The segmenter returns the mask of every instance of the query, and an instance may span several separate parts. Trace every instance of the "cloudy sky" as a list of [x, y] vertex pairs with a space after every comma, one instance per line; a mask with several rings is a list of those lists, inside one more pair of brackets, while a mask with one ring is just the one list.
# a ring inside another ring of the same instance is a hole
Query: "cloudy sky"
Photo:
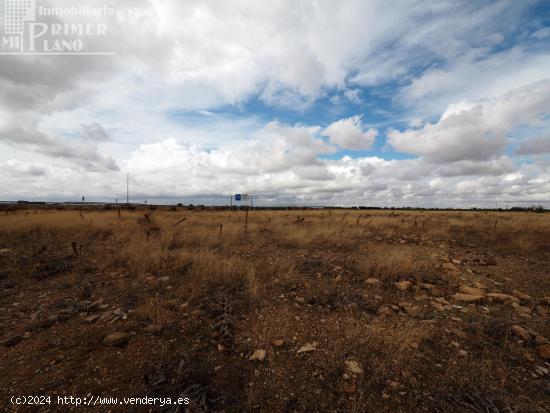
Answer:
[[[243, 192], [258, 195], [257, 204], [461, 206], [499, 206], [550, 201], [550, 4], [545, 0], [499, 1], [331, 0], [217, 1], [118, 0], [113, 3], [87, 0], [83, 5], [113, 7], [120, 12], [114, 16], [88, 17], [84, 20], [106, 24], [108, 35], [86, 39], [86, 47], [115, 53], [107, 56], [0, 55], [0, 199], [75, 200], [84, 195], [89, 200], [125, 199], [126, 173], [130, 173], [132, 199], [171, 202], [205, 199], [219, 204], [231, 194]], [[78, 2], [36, 0], [38, 6], [74, 5]], [[71, 23], [81, 18], [63, 16], [56, 20]]]

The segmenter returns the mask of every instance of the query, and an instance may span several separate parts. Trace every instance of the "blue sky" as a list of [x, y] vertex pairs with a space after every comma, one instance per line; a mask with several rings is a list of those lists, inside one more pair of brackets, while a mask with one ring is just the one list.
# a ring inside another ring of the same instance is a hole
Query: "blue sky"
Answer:
[[[229, 193], [254, 192], [264, 204], [354, 205], [485, 206], [501, 199], [520, 203], [550, 199], [550, 4], [545, 1], [453, 1], [427, 2], [413, 0], [324, 2], [279, 0], [268, 4], [250, 1], [197, 1], [156, 3], [144, 0], [112, 3], [115, 8], [131, 11], [118, 18], [99, 17], [108, 28], [108, 37], [94, 40], [93, 47], [116, 52], [114, 56], [0, 56], [0, 164], [2, 199], [78, 199], [85, 190], [88, 199], [108, 200], [124, 192], [125, 174], [130, 173], [136, 199], [225, 199]], [[37, 1], [43, 5], [62, 6], [65, 0]]]

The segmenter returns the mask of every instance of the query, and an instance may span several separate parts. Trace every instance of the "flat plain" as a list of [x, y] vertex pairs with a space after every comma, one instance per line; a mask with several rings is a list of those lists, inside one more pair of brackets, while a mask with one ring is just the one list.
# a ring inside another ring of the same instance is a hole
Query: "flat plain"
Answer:
[[[11, 395], [143, 397], [189, 397], [192, 404], [179, 411], [271, 412], [550, 412], [550, 322], [550, 214], [527, 212], [468, 211], [288, 210], [204, 210], [177, 208], [123, 210], [67, 210], [24, 208], [2, 212], [0, 219], [0, 411], [99, 411], [89, 406], [10, 406]], [[175, 406], [109, 406], [101, 411], [178, 411]]]

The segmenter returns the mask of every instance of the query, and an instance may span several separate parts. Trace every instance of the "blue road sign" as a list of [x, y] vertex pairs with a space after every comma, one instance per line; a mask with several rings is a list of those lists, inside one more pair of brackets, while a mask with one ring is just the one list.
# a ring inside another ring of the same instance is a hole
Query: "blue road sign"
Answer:
[[241, 194], [235, 194], [235, 200], [237, 201], [241, 201]]

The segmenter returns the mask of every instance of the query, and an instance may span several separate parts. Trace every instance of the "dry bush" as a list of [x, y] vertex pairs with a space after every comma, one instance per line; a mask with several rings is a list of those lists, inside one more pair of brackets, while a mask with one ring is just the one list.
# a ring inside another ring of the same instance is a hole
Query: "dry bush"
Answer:
[[259, 292], [259, 286], [256, 277], [256, 269], [251, 263], [236, 257], [227, 257], [211, 251], [200, 251], [193, 255], [193, 261], [190, 272], [191, 282], [195, 283], [203, 289], [210, 290], [220, 288], [230, 291], [240, 292], [244, 292], [249, 299], [253, 300], [257, 299]]
[[367, 256], [361, 259], [357, 265], [359, 270], [366, 278], [371, 277], [380, 279], [385, 284], [391, 284], [401, 279], [409, 277], [413, 274], [414, 266], [414, 252], [412, 248], [408, 246], [378, 246], [378, 245], [368, 249]]
[[525, 236], [521, 236], [514, 239], [513, 242], [514, 247], [522, 253], [525, 254], [530, 254], [536, 251], [537, 249], [537, 244], [535, 240], [531, 237]]
[[168, 306], [166, 302], [162, 299], [158, 297], [147, 299], [135, 308], [135, 313], [137, 317], [145, 320], [150, 323], [159, 325], [163, 327], [167, 326], [171, 324], [173, 320], [173, 315]]
[[383, 360], [387, 360], [391, 359], [400, 366], [412, 361], [417, 356], [413, 349], [421, 348], [423, 341], [432, 337], [433, 329], [431, 325], [416, 322], [410, 320], [404, 321], [400, 321], [396, 324], [389, 324], [387, 320], [376, 320], [367, 326], [365, 331], [362, 336], [366, 342], [364, 348], [367, 354], [371, 355], [375, 359], [380, 359], [379, 369], [384, 370]]

